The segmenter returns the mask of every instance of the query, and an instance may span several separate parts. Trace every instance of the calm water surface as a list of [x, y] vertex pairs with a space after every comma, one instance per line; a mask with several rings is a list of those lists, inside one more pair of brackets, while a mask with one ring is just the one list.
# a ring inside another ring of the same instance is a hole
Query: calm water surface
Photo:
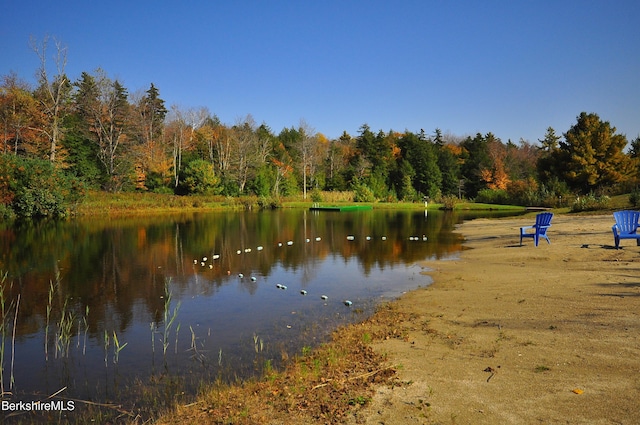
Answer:
[[118, 400], [135, 397], [137, 387], [174, 385], [192, 393], [204, 381], [215, 379], [229, 380], [258, 374], [264, 367], [277, 366], [284, 358], [323, 341], [336, 326], [364, 319], [378, 303], [430, 282], [419, 264], [421, 260], [446, 258], [458, 254], [461, 238], [450, 230], [465, 217], [437, 212], [411, 211], [315, 212], [304, 210], [283, 210], [270, 212], [232, 212], [121, 219], [97, 219], [24, 225], [0, 230], [0, 270], [7, 275], [3, 284], [4, 325], [0, 336], [5, 342], [1, 352], [3, 389], [18, 394], [50, 394], [66, 386], [66, 396], [97, 400]]

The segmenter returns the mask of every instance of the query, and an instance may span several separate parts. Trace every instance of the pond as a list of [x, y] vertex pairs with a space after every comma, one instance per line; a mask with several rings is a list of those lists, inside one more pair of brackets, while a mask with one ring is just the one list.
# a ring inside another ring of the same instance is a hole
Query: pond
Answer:
[[165, 392], [167, 387], [193, 394], [202, 383], [217, 379], [230, 381], [258, 374], [266, 367], [277, 367], [286, 358], [323, 342], [336, 326], [366, 319], [379, 303], [431, 282], [419, 263], [423, 260], [454, 257], [461, 250], [461, 236], [451, 233], [455, 224], [468, 217], [442, 212], [376, 210], [355, 212], [331, 212], [294, 209], [262, 212], [228, 212], [118, 219], [81, 219], [65, 222], [41, 222], [0, 229], [0, 269], [4, 275], [1, 294], [2, 320], [0, 354], [2, 364], [1, 389], [15, 394], [48, 395], [64, 388], [66, 396], [101, 401], [124, 401], [134, 399], [151, 387]]

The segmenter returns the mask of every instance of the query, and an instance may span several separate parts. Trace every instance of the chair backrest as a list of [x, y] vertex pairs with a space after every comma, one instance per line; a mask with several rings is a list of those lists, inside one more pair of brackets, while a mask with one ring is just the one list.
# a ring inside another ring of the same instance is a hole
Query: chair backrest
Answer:
[[551, 221], [553, 217], [553, 213], [548, 212], [544, 212], [539, 214], [536, 216], [536, 222], [535, 226], [538, 227], [546, 227], [550, 226]]
[[640, 217], [640, 212], [628, 210], [622, 211], [617, 211], [613, 213], [616, 223], [621, 233], [634, 233], [638, 229]]

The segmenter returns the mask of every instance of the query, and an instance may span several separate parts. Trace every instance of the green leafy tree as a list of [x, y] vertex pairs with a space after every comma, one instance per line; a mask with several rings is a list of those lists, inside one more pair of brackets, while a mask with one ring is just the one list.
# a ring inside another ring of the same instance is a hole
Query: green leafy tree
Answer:
[[197, 159], [186, 165], [183, 170], [178, 191], [183, 194], [199, 194], [210, 195], [219, 194], [222, 189], [220, 185], [220, 178], [214, 172], [213, 166], [210, 162], [201, 159]]
[[626, 136], [616, 134], [616, 128], [611, 126], [609, 122], [602, 121], [597, 114], [582, 112], [577, 118], [577, 123], [570, 128], [564, 135], [565, 140], [559, 143], [559, 148], [554, 156], [556, 169], [562, 170], [562, 175], [571, 188], [582, 193], [588, 193], [597, 189], [621, 182], [628, 178], [630, 171], [630, 163], [629, 158], [623, 151], [627, 144]]

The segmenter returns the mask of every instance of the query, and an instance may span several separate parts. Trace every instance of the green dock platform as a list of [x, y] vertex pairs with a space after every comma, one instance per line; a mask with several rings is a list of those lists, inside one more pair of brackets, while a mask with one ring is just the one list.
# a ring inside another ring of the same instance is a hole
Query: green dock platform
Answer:
[[319, 211], [338, 211], [342, 212], [347, 211], [358, 211], [373, 210], [372, 206], [362, 205], [352, 205], [348, 206], [314, 206], [310, 207], [310, 210]]

